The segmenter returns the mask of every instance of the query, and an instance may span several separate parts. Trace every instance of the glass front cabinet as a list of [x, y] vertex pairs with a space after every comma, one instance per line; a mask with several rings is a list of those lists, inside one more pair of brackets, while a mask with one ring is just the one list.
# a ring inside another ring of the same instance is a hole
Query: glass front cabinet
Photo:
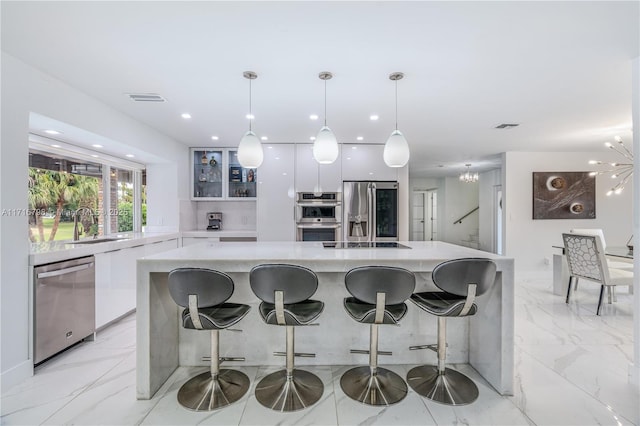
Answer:
[[191, 148], [190, 158], [191, 178], [191, 200], [224, 200], [228, 199], [239, 200], [256, 200], [256, 187], [257, 169], [243, 168], [239, 163], [236, 149], [222, 148]]

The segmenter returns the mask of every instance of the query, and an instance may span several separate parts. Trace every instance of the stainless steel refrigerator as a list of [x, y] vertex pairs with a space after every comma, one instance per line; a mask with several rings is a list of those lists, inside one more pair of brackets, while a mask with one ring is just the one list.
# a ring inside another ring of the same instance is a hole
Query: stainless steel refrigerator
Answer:
[[343, 233], [344, 241], [351, 242], [398, 241], [398, 182], [376, 181], [343, 181]]

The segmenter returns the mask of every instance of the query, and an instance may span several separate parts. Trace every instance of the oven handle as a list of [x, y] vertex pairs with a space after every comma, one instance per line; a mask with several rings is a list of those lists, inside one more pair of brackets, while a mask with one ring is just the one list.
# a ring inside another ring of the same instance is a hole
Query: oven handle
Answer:
[[299, 202], [295, 204], [299, 207], [336, 207], [341, 205], [341, 203], [339, 202], [335, 202], [331, 201], [333, 202]]
[[328, 224], [308, 223], [298, 223], [296, 227], [300, 229], [305, 228], [319, 228], [336, 229], [341, 227], [341, 223], [335, 224]]

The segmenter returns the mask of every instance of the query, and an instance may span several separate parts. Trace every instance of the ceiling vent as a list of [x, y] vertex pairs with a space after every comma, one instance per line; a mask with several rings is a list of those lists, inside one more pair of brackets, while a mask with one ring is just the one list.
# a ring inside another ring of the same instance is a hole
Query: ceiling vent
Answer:
[[130, 93], [126, 94], [132, 101], [139, 102], [166, 102], [166, 99], [159, 95], [154, 93]]
[[494, 127], [497, 129], [508, 129], [513, 128], [519, 126], [519, 124], [509, 123], [504, 123]]

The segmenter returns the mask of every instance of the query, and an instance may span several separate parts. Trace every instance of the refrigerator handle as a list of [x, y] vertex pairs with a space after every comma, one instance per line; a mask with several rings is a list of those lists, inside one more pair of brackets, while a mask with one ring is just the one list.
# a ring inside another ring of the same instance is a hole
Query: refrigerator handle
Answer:
[[368, 195], [369, 203], [369, 218], [368, 225], [369, 231], [367, 241], [371, 242], [375, 241], [377, 236], [375, 234], [377, 228], [376, 219], [376, 183], [370, 183], [368, 187], [369, 197]]

